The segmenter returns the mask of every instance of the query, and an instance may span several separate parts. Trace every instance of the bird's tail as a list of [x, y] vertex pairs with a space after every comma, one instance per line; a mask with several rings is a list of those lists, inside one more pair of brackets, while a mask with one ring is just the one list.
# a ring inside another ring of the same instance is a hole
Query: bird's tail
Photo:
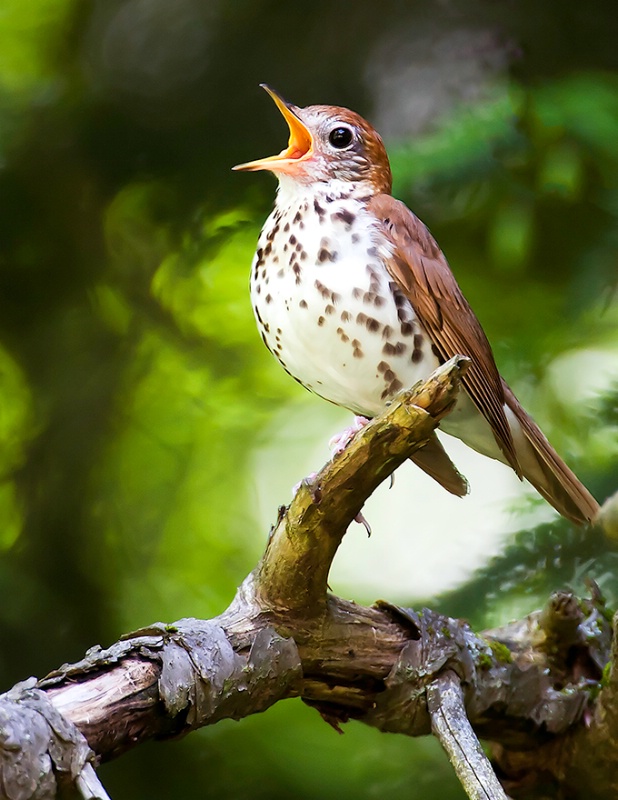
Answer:
[[557, 454], [540, 429], [519, 403], [507, 384], [503, 382], [506, 405], [510, 413], [508, 415], [520, 468], [523, 475], [536, 489], [561, 515], [577, 524], [593, 523], [599, 512], [599, 504], [571, 470]]

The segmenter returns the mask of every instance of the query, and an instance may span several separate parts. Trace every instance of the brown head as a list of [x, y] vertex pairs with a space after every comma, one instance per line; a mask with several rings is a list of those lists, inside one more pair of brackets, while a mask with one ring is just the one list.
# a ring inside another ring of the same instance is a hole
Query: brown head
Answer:
[[387, 154], [381, 137], [361, 116], [343, 107], [320, 105], [299, 108], [287, 102], [271, 88], [261, 84], [273, 99], [288, 124], [290, 132], [287, 148], [277, 155], [239, 165], [233, 169], [250, 171], [269, 170], [280, 176], [287, 176], [295, 181], [308, 184], [333, 180], [368, 183], [374, 193], [390, 193], [392, 182], [391, 172]]

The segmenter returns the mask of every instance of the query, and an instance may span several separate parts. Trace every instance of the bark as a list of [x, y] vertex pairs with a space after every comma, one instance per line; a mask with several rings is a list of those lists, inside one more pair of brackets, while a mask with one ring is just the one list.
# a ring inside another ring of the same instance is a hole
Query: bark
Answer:
[[[568, 797], [607, 797], [617, 795], [618, 680], [610, 616], [593, 586], [591, 599], [581, 600], [566, 592], [555, 592], [543, 610], [499, 629], [475, 634], [467, 623], [426, 610], [416, 611], [381, 602], [368, 609], [333, 596], [326, 591], [329, 567], [347, 527], [371, 492], [407, 457], [430, 440], [439, 421], [452, 408], [467, 359], [455, 358], [421, 385], [401, 394], [384, 415], [373, 421], [315, 477], [303, 483], [287, 510], [282, 508], [261, 562], [242, 584], [228, 610], [212, 620], [184, 619], [170, 625], [159, 623], [127, 635], [107, 649], [92, 648], [81, 662], [61, 667], [42, 680], [23, 682], [0, 698], [0, 795], [16, 800], [54, 797], [59, 782], [74, 783], [83, 797], [106, 797], [93, 769], [99, 761], [113, 758], [148, 739], [177, 736], [226, 718], [238, 719], [265, 709], [284, 698], [300, 696], [336, 728], [353, 717], [379, 729], [413, 736], [433, 734], [439, 738], [470, 798], [505, 798], [505, 792], [522, 795], [541, 783]], [[488, 741], [492, 764], [479, 744], [479, 737]]]

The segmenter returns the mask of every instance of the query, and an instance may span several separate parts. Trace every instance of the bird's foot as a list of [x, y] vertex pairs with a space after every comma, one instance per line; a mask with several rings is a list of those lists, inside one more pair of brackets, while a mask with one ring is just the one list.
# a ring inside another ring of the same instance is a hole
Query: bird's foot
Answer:
[[329, 442], [329, 446], [333, 454], [336, 455], [343, 452], [353, 437], [368, 424], [369, 420], [362, 416], [355, 416], [353, 424], [331, 438]]

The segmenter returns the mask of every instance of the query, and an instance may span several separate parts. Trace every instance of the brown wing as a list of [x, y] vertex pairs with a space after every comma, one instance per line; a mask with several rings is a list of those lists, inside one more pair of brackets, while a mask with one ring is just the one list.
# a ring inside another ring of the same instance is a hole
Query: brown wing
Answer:
[[397, 285], [408, 297], [420, 321], [435, 345], [442, 359], [447, 360], [456, 354], [467, 355], [473, 361], [463, 380], [465, 388], [478, 409], [490, 423], [498, 444], [508, 461], [521, 478], [522, 472], [516, 455], [512, 436], [504, 408], [505, 398], [502, 381], [496, 366], [490, 345], [481, 326], [461, 291], [442, 252], [426, 227], [403, 203], [386, 194], [379, 194], [370, 199], [369, 208], [382, 222], [386, 234], [394, 246], [394, 252], [386, 267]]

